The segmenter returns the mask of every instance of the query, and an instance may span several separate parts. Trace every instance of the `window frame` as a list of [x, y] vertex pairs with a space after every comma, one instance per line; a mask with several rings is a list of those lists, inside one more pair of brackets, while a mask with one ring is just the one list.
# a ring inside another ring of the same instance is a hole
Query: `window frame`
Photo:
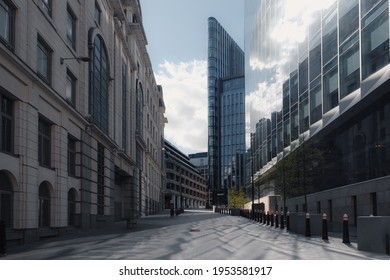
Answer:
[[[45, 117], [40, 116], [38, 122], [38, 161], [40, 166], [51, 169], [52, 159], [51, 160], [52, 154], [52, 123], [51, 123], [44, 118]], [[47, 129], [49, 131], [44, 131]]]
[[[38, 35], [37, 44], [37, 73], [39, 77], [43, 79], [46, 83], [50, 85], [51, 84], [52, 74], [52, 55], [53, 51], [52, 50], [42, 37]], [[46, 68], [47, 73], [43, 73], [42, 69], [41, 68], [39, 58], [41, 53], [42, 54], [47, 57], [46, 58]]]
[[52, 1], [50, 0], [38, 0], [40, 8], [51, 17], [52, 17]]
[[78, 140], [74, 137], [69, 134], [68, 137], [68, 141], [67, 150], [68, 154], [67, 163], [67, 171], [69, 176], [76, 177], [77, 175], [77, 169], [76, 171], [77, 163], [77, 144]]
[[[13, 154], [14, 150], [14, 101], [2, 93], [1, 88], [0, 90], [0, 124], [1, 128], [0, 135], [1, 133], [0, 142], [0, 152]], [[3, 130], [5, 126], [3, 122], [6, 121], [3, 119], [7, 119], [10, 123], [10, 127], [9, 136], [4, 136], [3, 131]], [[6, 113], [6, 109], [4, 107], [4, 102], [6, 99], [10, 104], [10, 108], [7, 108], [11, 111]], [[5, 147], [5, 145], [4, 141], [9, 142], [9, 148]]]
[[0, 5], [1, 7], [3, 2], [7, 7], [9, 9], [4, 9], [6, 14], [8, 14], [8, 19], [5, 20], [8, 21], [8, 28], [9, 38], [4, 38], [4, 37], [0, 35], [0, 42], [2, 43], [10, 49], [13, 50], [15, 43], [14, 41], [15, 37], [14, 32], [15, 34], [15, 13], [16, 9], [12, 2], [8, 0], [2, 0], [2, 4], [0, 1]]
[[[76, 103], [76, 86], [77, 80], [74, 74], [68, 69], [67, 68], [66, 77], [66, 85], [65, 92], [66, 96], [65, 97], [67, 102], [73, 107], [75, 107]], [[70, 81], [71, 91], [71, 95], [69, 98], [68, 93], [68, 87]]]
[[[76, 38], [77, 40], [76, 33], [76, 25], [77, 19], [75, 14], [69, 4], [67, 6], [67, 10], [66, 29], [66, 35], [68, 44], [70, 44], [75, 51], [76, 49]], [[72, 32], [73, 33], [69, 34], [69, 24], [71, 24], [71, 28]]]
[[94, 15], [94, 19], [97, 24], [100, 25], [101, 25], [101, 17], [102, 11], [98, 2], [99, 1], [95, 1]]

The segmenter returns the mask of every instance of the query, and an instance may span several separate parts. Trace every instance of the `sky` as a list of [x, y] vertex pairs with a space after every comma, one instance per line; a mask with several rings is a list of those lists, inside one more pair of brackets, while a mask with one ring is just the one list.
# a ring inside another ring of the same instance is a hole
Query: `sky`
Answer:
[[165, 138], [186, 154], [206, 152], [207, 148], [208, 125], [207, 120], [207, 21], [208, 17], [215, 17], [235, 41], [244, 49], [244, 0], [140, 0], [144, 27], [148, 43], [147, 49], [152, 63], [157, 83], [163, 87], [166, 110], [165, 116], [169, 119], [165, 127]]

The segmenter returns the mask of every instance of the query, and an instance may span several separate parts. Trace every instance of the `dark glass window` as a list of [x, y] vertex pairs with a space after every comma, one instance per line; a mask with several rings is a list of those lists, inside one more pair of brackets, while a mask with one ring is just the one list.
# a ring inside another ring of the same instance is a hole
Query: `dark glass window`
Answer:
[[[340, 42], [342, 43], [350, 36], [359, 28], [359, 0], [349, 0], [345, 1], [339, 1], [339, 38]], [[370, 1], [362, 1], [365, 2], [372, 2]]]
[[322, 39], [323, 51], [323, 65], [325, 65], [332, 59], [336, 56], [338, 51], [337, 32], [337, 10], [334, 8], [331, 9], [334, 10], [324, 17], [323, 22], [323, 35]]
[[74, 50], [76, 46], [76, 18], [71, 8], [68, 5], [67, 10], [67, 24], [66, 33], [68, 42], [72, 47]]
[[290, 93], [289, 84], [289, 80], [288, 80], [284, 82], [283, 87], [283, 115], [287, 114], [289, 112], [290, 106]]
[[11, 180], [9, 179], [8, 175], [3, 172], [0, 172], [0, 220], [4, 221], [7, 228], [12, 226], [12, 222], [13, 196], [13, 192]]
[[122, 66], [122, 147], [123, 147], [125, 151], [127, 147], [127, 134], [128, 130], [127, 125], [127, 67], [125, 63], [123, 61]]
[[303, 133], [309, 129], [309, 102], [308, 98], [303, 98], [299, 105], [299, 119], [300, 133]]
[[46, 167], [51, 168], [51, 140], [52, 142], [51, 135], [51, 124], [42, 118], [39, 118], [38, 133], [38, 160], [40, 165]]
[[296, 108], [291, 114], [291, 141], [294, 141], [298, 139], [299, 135], [299, 129], [298, 131], [299, 125], [298, 111]]
[[41, 7], [47, 14], [51, 16], [52, 10], [52, 5], [51, 0], [38, 0], [39, 3]]
[[375, 7], [362, 21], [362, 55], [363, 79], [374, 73], [389, 63], [389, 17], [388, 2], [386, 1]]
[[109, 90], [109, 70], [108, 59], [105, 45], [102, 38], [97, 35], [94, 41], [94, 46], [90, 70], [91, 71], [90, 104], [90, 112], [92, 116], [94, 123], [103, 131], [107, 133], [108, 131], [108, 116], [109, 110], [108, 106]]
[[323, 96], [324, 108], [324, 112], [326, 112], [334, 108], [338, 105], [339, 101], [338, 88], [338, 69], [339, 68], [335, 67], [331, 69], [331, 70], [324, 74], [323, 81]]
[[359, 42], [357, 42], [344, 52], [345, 53], [340, 54], [340, 99], [341, 99], [360, 87], [360, 61]]
[[68, 136], [68, 174], [71, 176], [76, 176], [76, 163], [77, 165], [76, 158], [76, 150], [77, 140], [74, 138], [70, 136]]
[[76, 95], [76, 79], [72, 73], [68, 70], [67, 69], [66, 84], [66, 100], [73, 106], [75, 105]]
[[13, 152], [13, 125], [14, 121], [13, 114], [13, 101], [10, 99], [2, 95], [0, 95], [1, 117], [0, 121], [1, 129], [0, 134], [1, 132], [0, 145], [1, 151], [11, 153]]
[[11, 48], [13, 47], [14, 27], [14, 10], [15, 10], [13, 6], [11, 6], [10, 2], [6, 0], [0, 0], [0, 41], [6, 44], [6, 46], [10, 47]]
[[312, 85], [312, 87], [310, 91], [310, 124], [313, 124], [318, 121], [322, 118], [322, 99], [321, 88], [321, 84], [319, 83], [313, 82], [315, 83], [312, 83], [317, 85]]
[[40, 77], [47, 83], [51, 83], [51, 56], [52, 52], [51, 50], [41, 37], [38, 37], [37, 50], [37, 72]]
[[99, 143], [98, 142], [97, 167], [97, 214], [100, 215], [104, 215], [105, 201], [105, 188], [104, 184], [105, 180], [105, 155], [104, 157], [105, 150], [103, 145]]
[[320, 39], [319, 37], [315, 39], [314, 39], [313, 43], [314, 47], [311, 47], [309, 54], [309, 56], [310, 82], [311, 82], [321, 74], [321, 46]]
[[299, 96], [308, 90], [308, 59], [306, 58], [303, 62], [299, 64]]
[[298, 75], [297, 71], [294, 71], [290, 76], [290, 102], [291, 106], [292, 106], [298, 102]]
[[136, 133], [142, 136], [143, 134], [143, 102], [144, 104], [143, 97], [143, 91], [142, 86], [141, 84], [137, 82], [137, 87], [136, 92], [137, 96], [136, 97]]
[[[377, 4], [384, 0], [362, 0], [361, 2], [362, 16], [364, 16]], [[342, 0], [341, 2], [343, 2]]]
[[50, 213], [51, 209], [50, 204], [50, 192], [48, 188], [49, 187], [46, 183], [42, 183], [39, 187], [39, 227], [49, 227], [50, 225]]
[[97, 2], [96, 0], [95, 2], [95, 6], [94, 13], [95, 20], [100, 26], [101, 22], [101, 10], [98, 3]]

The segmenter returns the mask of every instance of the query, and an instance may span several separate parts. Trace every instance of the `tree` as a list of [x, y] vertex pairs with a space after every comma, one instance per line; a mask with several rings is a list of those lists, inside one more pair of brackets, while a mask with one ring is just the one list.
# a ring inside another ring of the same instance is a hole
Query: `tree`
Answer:
[[230, 188], [228, 198], [229, 196], [229, 207], [232, 208], [244, 208], [244, 206], [248, 201], [249, 203], [249, 199], [246, 197], [244, 188]]
[[289, 197], [304, 196], [305, 202], [305, 213], [307, 210], [307, 196], [312, 190], [315, 176], [317, 176], [318, 170], [323, 160], [323, 151], [320, 147], [319, 142], [313, 141], [306, 141], [302, 140], [301, 145], [294, 151], [284, 154], [283, 159], [279, 160], [273, 169], [272, 175], [267, 180], [273, 180], [275, 187], [275, 192], [281, 194], [283, 198], [284, 210], [286, 206], [286, 199]]

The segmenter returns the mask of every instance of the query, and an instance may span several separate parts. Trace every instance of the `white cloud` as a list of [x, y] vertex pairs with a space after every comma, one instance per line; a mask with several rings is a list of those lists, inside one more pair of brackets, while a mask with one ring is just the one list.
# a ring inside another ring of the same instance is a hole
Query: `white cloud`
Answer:
[[165, 138], [179, 148], [185, 154], [207, 151], [207, 138], [208, 134], [207, 109], [208, 105], [207, 94], [207, 61], [193, 60], [189, 62], [174, 63], [166, 61], [162, 64], [158, 65], [158, 69], [155, 74], [158, 84], [162, 85], [164, 94], [164, 100], [166, 107], [166, 116], [168, 119], [168, 123], [165, 128]]

